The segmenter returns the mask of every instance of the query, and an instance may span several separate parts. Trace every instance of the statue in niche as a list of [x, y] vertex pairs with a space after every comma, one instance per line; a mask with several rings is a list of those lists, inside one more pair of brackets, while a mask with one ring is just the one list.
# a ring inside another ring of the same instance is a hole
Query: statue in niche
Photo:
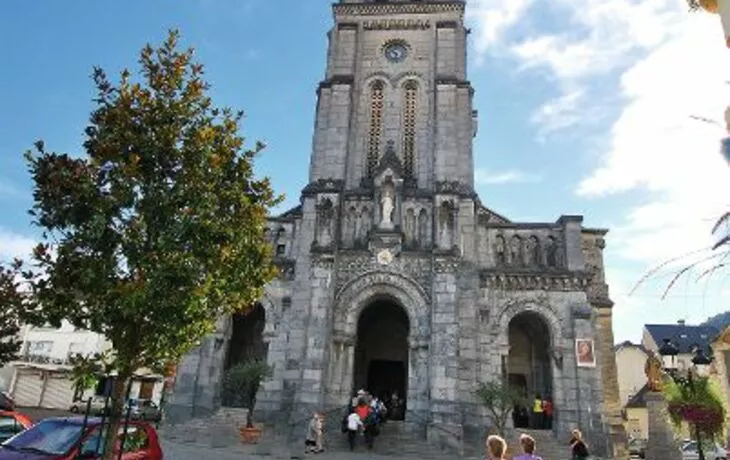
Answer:
[[531, 236], [526, 240], [524, 249], [525, 255], [525, 261], [527, 266], [532, 267], [539, 266], [541, 258], [540, 247], [538, 238], [535, 236]]
[[453, 236], [454, 217], [453, 206], [450, 202], [446, 201], [440, 206], [439, 213], [439, 237], [440, 247], [444, 249], [449, 249], [454, 245], [452, 240]]
[[413, 242], [416, 238], [416, 218], [415, 213], [413, 208], [409, 208], [406, 212], [405, 221], [405, 228], [406, 240], [409, 244]]
[[317, 228], [317, 242], [319, 246], [324, 247], [328, 246], [332, 243], [333, 239], [334, 207], [331, 200], [328, 198], [319, 203], [317, 215], [318, 219]]
[[545, 247], [545, 255], [546, 263], [548, 267], [558, 267], [559, 260], [558, 259], [558, 245], [554, 237], [550, 236], [547, 239]]
[[421, 248], [426, 249], [429, 247], [428, 219], [428, 215], [426, 210], [422, 209], [419, 213], [418, 220], [418, 238]]
[[347, 212], [345, 218], [345, 223], [343, 231], [343, 237], [344, 241], [347, 246], [352, 246], [356, 240], [357, 224], [357, 213], [356, 208], [352, 205]]
[[504, 237], [499, 233], [495, 238], [495, 249], [496, 261], [497, 265], [502, 265], [506, 264], [506, 250]]
[[357, 232], [357, 239], [360, 244], [364, 244], [367, 239], [371, 224], [371, 220], [369, 208], [365, 206], [362, 210], [358, 217]]
[[510, 260], [511, 264], [517, 266], [522, 265], [523, 261], [522, 254], [522, 243], [521, 239], [518, 235], [514, 235], [510, 241]]
[[381, 216], [380, 228], [393, 228], [393, 223], [395, 207], [395, 189], [391, 180], [389, 180], [383, 184], [380, 203], [381, 205]]

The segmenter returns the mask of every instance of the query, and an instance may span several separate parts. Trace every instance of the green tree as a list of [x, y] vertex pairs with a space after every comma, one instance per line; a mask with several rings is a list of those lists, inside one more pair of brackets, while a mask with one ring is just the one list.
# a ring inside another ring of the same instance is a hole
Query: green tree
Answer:
[[476, 391], [476, 395], [488, 412], [488, 416], [492, 422], [499, 435], [504, 436], [509, 417], [515, 405], [524, 403], [524, 399], [521, 394], [507, 383], [508, 382], [498, 381], [492, 381], [485, 383], [481, 383]]
[[246, 427], [253, 427], [253, 415], [256, 403], [256, 398], [260, 385], [266, 380], [271, 377], [273, 370], [266, 362], [257, 360], [250, 360], [237, 364], [229, 369], [224, 375], [222, 383], [222, 398], [226, 405], [232, 407], [244, 407], [248, 409]]
[[[31, 214], [47, 239], [33, 251], [34, 273], [25, 273], [37, 304], [27, 316], [31, 321], [58, 324], [64, 319], [81, 328], [102, 334], [112, 343], [117, 374], [112, 397], [112, 431], [118, 430], [126, 387], [136, 368], [160, 369], [169, 361], [176, 362], [213, 330], [219, 317], [246, 309], [263, 294], [264, 286], [277, 275], [264, 234], [268, 209], [279, 202], [267, 178], [255, 178], [252, 162], [264, 145], [246, 148], [238, 130], [243, 113], [213, 107], [203, 75], [203, 66], [193, 60], [193, 49], [178, 50], [178, 31], [171, 31], [166, 41], [157, 48], [147, 45], [140, 53], [138, 77], [123, 69], [119, 83], [112, 83], [101, 68], [94, 68], [93, 77], [97, 92], [84, 144], [86, 155], [79, 158], [47, 151], [41, 141], [26, 156], [34, 183], [34, 204]], [[104, 459], [112, 457], [110, 436]]]
[[20, 350], [22, 342], [19, 336], [20, 328], [20, 316], [29, 303], [28, 298], [21, 288], [21, 284], [18, 276], [21, 263], [17, 261], [10, 267], [0, 267], [0, 293], [7, 291], [8, 295], [0, 296], [0, 367], [11, 361], [16, 359]]

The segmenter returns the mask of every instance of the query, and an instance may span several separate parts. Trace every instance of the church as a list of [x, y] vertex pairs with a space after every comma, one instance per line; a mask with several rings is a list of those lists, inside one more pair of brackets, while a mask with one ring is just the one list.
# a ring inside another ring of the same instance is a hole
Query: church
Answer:
[[219, 382], [226, 368], [244, 357], [266, 358], [274, 373], [258, 394], [257, 418], [294, 417], [344, 407], [358, 388], [401, 398], [403, 422], [434, 437], [453, 436], [454, 444], [483, 436], [490, 419], [474, 393], [480, 383], [503, 379], [530, 399], [550, 397], [556, 410], [552, 432], [561, 441], [571, 429], [582, 429], [598, 457], [612, 457], [622, 435], [612, 331], [612, 305], [604, 277], [603, 258], [606, 230], [583, 226], [583, 216], [564, 215], [551, 222], [516, 222], [482, 204], [474, 189], [473, 138], [477, 135], [478, 113], [472, 102], [474, 90], [467, 77], [467, 42], [469, 31], [464, 22], [465, 0], [340, 0], [333, 5], [334, 24], [330, 31], [325, 74], [319, 85], [308, 184], [302, 189], [300, 205], [271, 220], [267, 230], [281, 274], [248, 316], [221, 319], [218, 330], [180, 363], [169, 413], [172, 418], [205, 417], [221, 407]]

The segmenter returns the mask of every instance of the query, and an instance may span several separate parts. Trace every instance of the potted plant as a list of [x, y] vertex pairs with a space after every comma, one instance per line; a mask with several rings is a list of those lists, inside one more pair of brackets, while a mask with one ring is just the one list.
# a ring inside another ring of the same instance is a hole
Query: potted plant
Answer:
[[248, 409], [245, 426], [239, 428], [242, 442], [250, 444], [259, 442], [262, 432], [261, 428], [254, 426], [253, 419], [257, 393], [261, 384], [271, 376], [273, 370], [266, 362], [258, 360], [250, 360], [236, 364], [225, 373], [222, 384], [222, 399], [225, 406], [232, 407], [244, 407]]

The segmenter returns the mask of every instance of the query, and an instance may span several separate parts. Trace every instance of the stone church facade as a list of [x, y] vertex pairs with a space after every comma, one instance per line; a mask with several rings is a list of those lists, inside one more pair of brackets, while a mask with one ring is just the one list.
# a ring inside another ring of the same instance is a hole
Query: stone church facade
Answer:
[[[271, 220], [268, 231], [281, 272], [257, 307], [259, 323], [244, 327], [229, 318], [220, 320], [218, 331], [181, 362], [168, 414], [176, 419], [210, 414], [220, 406], [219, 383], [223, 371], [244, 347], [273, 365], [273, 376], [260, 391], [257, 408], [259, 417], [295, 417], [310, 411], [343, 407], [357, 388], [400, 394], [405, 400], [405, 422], [434, 434], [452, 433], [460, 440], [472, 429], [482, 435], [488, 420], [474, 393], [479, 383], [503, 378], [532, 398], [537, 392], [554, 400], [556, 437], [576, 427], [585, 431], [595, 448], [610, 454], [622, 433], [611, 325], [612, 305], [604, 278], [603, 257], [605, 230], [584, 227], [582, 216], [565, 215], [553, 222], [516, 223], [485, 206], [475, 192], [472, 141], [477, 132], [478, 113], [471, 104], [474, 90], [467, 78], [467, 29], [464, 24], [464, 1], [342, 0], [334, 5], [334, 27], [330, 30], [326, 74], [319, 86], [309, 182], [301, 193], [301, 205]], [[585, 344], [586, 355], [578, 356], [579, 344]]]

